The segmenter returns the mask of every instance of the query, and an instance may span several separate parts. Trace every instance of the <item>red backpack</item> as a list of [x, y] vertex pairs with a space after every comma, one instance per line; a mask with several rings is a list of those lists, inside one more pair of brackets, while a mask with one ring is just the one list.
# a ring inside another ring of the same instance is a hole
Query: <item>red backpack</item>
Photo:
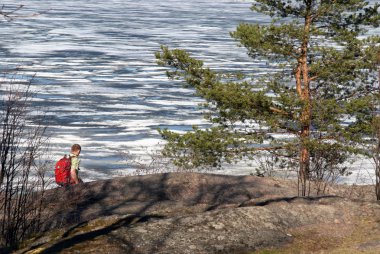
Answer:
[[65, 156], [59, 160], [56, 164], [55, 169], [55, 180], [58, 185], [63, 186], [69, 185], [71, 181], [70, 170], [71, 172], [71, 160], [70, 156]]

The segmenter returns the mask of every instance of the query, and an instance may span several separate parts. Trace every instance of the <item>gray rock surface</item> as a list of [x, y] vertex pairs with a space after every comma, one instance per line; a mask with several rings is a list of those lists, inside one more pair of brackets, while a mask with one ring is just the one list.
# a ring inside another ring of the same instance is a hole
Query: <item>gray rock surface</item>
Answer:
[[[46, 228], [57, 228], [27, 242], [20, 253], [238, 253], [247, 253], [266, 248], [282, 248], [315, 236], [319, 232], [329, 241], [334, 238], [341, 243], [365, 222], [372, 226], [373, 236], [369, 233], [369, 238], [352, 248], [374, 251], [378, 248], [376, 234], [380, 233], [380, 204], [368, 201], [356, 201], [335, 196], [301, 198], [295, 197], [295, 189], [294, 182], [250, 176], [239, 177], [189, 173], [171, 174], [129, 177], [91, 183], [68, 190], [54, 190], [49, 193], [50, 216]], [[63, 206], [61, 200], [66, 200]]]

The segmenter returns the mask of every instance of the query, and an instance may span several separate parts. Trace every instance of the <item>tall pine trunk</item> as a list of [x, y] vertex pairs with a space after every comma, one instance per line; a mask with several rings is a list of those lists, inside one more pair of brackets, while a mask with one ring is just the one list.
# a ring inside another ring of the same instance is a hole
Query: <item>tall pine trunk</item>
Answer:
[[308, 52], [309, 36], [312, 22], [311, 7], [311, 0], [307, 0], [307, 4], [304, 27], [304, 34], [301, 46], [301, 54], [298, 60], [298, 65], [296, 73], [296, 88], [301, 99], [303, 103], [303, 107], [300, 119], [301, 126], [300, 135], [299, 168], [298, 179], [298, 195], [303, 196], [307, 196], [307, 181], [309, 180], [310, 162], [310, 150], [308, 146], [308, 142], [310, 138], [311, 120], [311, 104], [310, 83], [309, 70], [307, 62], [308, 58]]
[[304, 93], [304, 96], [301, 98], [305, 103], [301, 118], [301, 123], [302, 125], [300, 135], [300, 147], [299, 156], [300, 160], [299, 165], [299, 180], [298, 195], [303, 196], [308, 195], [307, 190], [307, 183], [309, 179], [310, 167], [310, 149], [308, 146], [308, 142], [310, 138], [311, 120], [311, 107], [310, 103], [311, 99], [309, 93]]

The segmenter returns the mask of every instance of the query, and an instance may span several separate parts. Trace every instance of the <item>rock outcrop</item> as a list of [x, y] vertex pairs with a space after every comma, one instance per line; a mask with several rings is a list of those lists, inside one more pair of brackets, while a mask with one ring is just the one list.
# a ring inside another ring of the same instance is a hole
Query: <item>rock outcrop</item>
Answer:
[[[330, 189], [334, 195], [317, 197], [302, 198], [296, 197], [296, 187], [294, 182], [253, 176], [229, 176], [189, 173], [170, 173], [153, 175], [128, 177], [88, 183], [68, 190], [58, 189], [49, 191], [48, 196], [49, 213], [45, 225], [47, 232], [26, 242], [20, 253], [249, 253], [269, 248], [273, 250], [280, 249], [293, 253], [295, 247], [298, 251], [308, 253], [343, 248], [371, 253], [380, 250], [380, 204], [373, 201], [354, 200], [335, 195], [349, 192], [342, 189]], [[357, 233], [360, 237], [353, 239]]]

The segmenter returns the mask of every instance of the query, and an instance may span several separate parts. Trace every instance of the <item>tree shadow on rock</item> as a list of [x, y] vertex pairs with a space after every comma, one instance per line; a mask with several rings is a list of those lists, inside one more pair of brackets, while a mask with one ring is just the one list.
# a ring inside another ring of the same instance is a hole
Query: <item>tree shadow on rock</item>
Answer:
[[297, 202], [301, 202], [307, 204], [313, 204], [315, 200], [316, 201], [319, 201], [323, 199], [333, 199], [340, 198], [342, 197], [331, 195], [327, 195], [329, 196], [306, 197], [301, 197], [297, 196], [289, 197], [283, 197], [279, 198], [269, 199], [262, 201], [257, 201], [251, 200], [247, 202], [244, 202], [238, 206], [240, 207], [259, 206], [266, 206], [274, 203], [285, 202], [290, 203]]
[[[136, 178], [132, 180], [125, 178], [87, 183], [65, 189], [60, 188], [52, 191], [49, 196], [46, 202], [50, 203], [51, 211], [45, 222], [45, 230], [64, 227], [76, 224], [103, 216], [133, 214], [140, 216], [144, 215], [147, 210], [159, 202], [167, 199], [165, 192], [166, 182], [168, 175], [164, 173], [159, 179], [155, 178], [155, 181], [144, 181], [144, 179]], [[130, 204], [139, 204], [133, 206]]]
[[[190, 213], [203, 212], [218, 209], [232, 205], [236, 207], [246, 202], [260, 198], [268, 194], [277, 194], [284, 190], [273, 186], [262, 191], [263, 179], [251, 176], [230, 176], [210, 174], [186, 173], [166, 173], [151, 175], [126, 177], [87, 183], [65, 189], [55, 189], [50, 192], [46, 201], [50, 203], [51, 211], [50, 215], [46, 217], [45, 230], [56, 228], [66, 228], [72, 226], [62, 235], [67, 238], [46, 249], [45, 253], [58, 252], [76, 244], [110, 232], [121, 227], [128, 227], [133, 223], [139, 223], [149, 220], [166, 218], [161, 211], [173, 209], [173, 205], [178, 205], [172, 216], [183, 216], [183, 208], [190, 207]], [[128, 214], [133, 214], [105, 228], [69, 237], [87, 222], [103, 216], [124, 216]], [[174, 232], [169, 230], [164, 232], [161, 238], [151, 243], [156, 246], [153, 250], [161, 249]], [[133, 244], [122, 238], [120, 238], [121, 244], [126, 247], [129, 251], [133, 249]], [[194, 207], [201, 204], [199, 209]], [[160, 210], [163, 205], [164, 209]]]
[[[70, 236], [74, 230], [82, 226], [83, 223], [77, 225], [71, 228], [63, 234], [63, 237], [67, 237], [66, 238], [54, 244], [40, 252], [41, 254], [54, 253], [59, 253], [59, 252], [72, 247], [75, 245], [91, 240], [99, 236], [107, 235], [109, 233], [122, 227], [127, 227], [133, 224], [138, 223], [146, 222], [153, 219], [161, 219], [161, 216], [144, 216], [140, 217], [136, 215], [132, 215], [118, 220], [112, 224], [103, 228], [88, 232], [77, 234], [71, 237]], [[128, 242], [123, 238], [123, 243], [125, 251], [133, 251], [133, 244]]]

